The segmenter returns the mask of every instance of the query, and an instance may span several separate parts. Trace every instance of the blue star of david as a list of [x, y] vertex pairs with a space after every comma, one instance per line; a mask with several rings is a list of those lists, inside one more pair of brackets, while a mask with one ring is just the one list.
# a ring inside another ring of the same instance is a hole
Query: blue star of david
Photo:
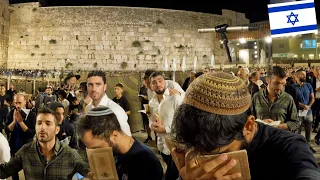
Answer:
[[[287, 23], [290, 23], [294, 26], [296, 22], [299, 22], [298, 18], [298, 14], [294, 14], [292, 11], [290, 15], [287, 15], [288, 20]], [[293, 20], [291, 20], [291, 16], [292, 17], [296, 18]]]

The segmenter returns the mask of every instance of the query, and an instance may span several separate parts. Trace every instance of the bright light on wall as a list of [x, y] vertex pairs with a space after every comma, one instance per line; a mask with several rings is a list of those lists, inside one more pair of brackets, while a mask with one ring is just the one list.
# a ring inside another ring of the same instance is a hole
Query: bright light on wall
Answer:
[[245, 38], [240, 38], [239, 41], [241, 44], [245, 44], [247, 42]]
[[221, 39], [220, 43], [223, 44], [223, 41]]
[[237, 43], [238, 47], [240, 44], [241, 43]]
[[258, 58], [258, 55], [256, 55], [253, 57]]
[[272, 42], [272, 38], [269, 36], [265, 38], [265, 40], [267, 43], [271, 43]]
[[259, 52], [255, 51], [254, 50], [254, 54], [257, 54]]
[[257, 46], [254, 46], [254, 49], [257, 49]]

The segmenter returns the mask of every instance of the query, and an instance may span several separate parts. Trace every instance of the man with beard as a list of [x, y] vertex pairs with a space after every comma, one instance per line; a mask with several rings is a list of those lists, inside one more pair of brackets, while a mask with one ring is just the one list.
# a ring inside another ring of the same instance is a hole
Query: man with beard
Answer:
[[299, 116], [299, 118], [301, 125], [300, 125], [298, 133], [301, 134], [302, 128], [302, 124], [304, 125], [305, 129], [305, 136], [308, 143], [310, 143], [311, 137], [312, 125], [313, 119], [311, 107], [315, 101], [315, 98], [312, 86], [308, 83], [306, 81], [306, 72], [302, 69], [301, 69], [296, 72], [297, 76], [296, 81], [297, 82], [292, 85], [296, 90], [297, 94], [299, 94], [300, 98], [299, 107], [299, 111], [307, 111], [307, 114], [304, 116]]
[[127, 135], [131, 136], [131, 132], [130, 127], [127, 121], [128, 117], [122, 107], [110, 99], [108, 97], [105, 92], [106, 92], [107, 87], [106, 80], [106, 76], [104, 72], [100, 71], [94, 71], [90, 73], [89, 73], [87, 77], [88, 94], [92, 100], [86, 107], [86, 113], [93, 108], [101, 106], [104, 106], [110, 108], [115, 114], [120, 124], [121, 128]]
[[[24, 94], [16, 94], [13, 99], [13, 101], [15, 108], [10, 111], [7, 117], [7, 120], [5, 130], [6, 133], [9, 137], [9, 143], [11, 152], [11, 156], [14, 156], [23, 145], [32, 141], [35, 133], [36, 114], [28, 109], [26, 109], [26, 102], [27, 104], [26, 98]], [[12, 180], [18, 180], [19, 178], [18, 173], [17, 173], [12, 176]]]
[[106, 107], [98, 107], [90, 110], [85, 117], [80, 118], [77, 128], [83, 142], [84, 142], [88, 149], [94, 149], [99, 148], [112, 147], [115, 158], [117, 173], [120, 180], [162, 180], [163, 176], [163, 170], [158, 158], [156, 156], [148, 147], [124, 133], [120, 126], [117, 116], [113, 113], [113, 111]]
[[58, 120], [56, 113], [49, 109], [43, 109], [38, 112], [36, 123], [36, 134], [37, 140], [24, 145], [8, 163], [2, 164], [0, 166], [0, 178], [6, 178], [18, 172], [23, 169], [24, 171], [25, 179], [40, 180], [62, 180], [71, 179], [73, 175], [77, 172], [88, 177], [89, 177], [89, 169], [88, 165], [75, 150], [71, 149], [69, 146], [61, 144], [59, 140], [56, 137], [59, 131]]
[[150, 125], [151, 129], [157, 133], [157, 146], [163, 159], [168, 166], [165, 179], [172, 180], [170, 179], [175, 179], [178, 177], [178, 173], [177, 169], [169, 164], [171, 161], [170, 151], [166, 143], [165, 138], [171, 131], [171, 127], [175, 110], [177, 109], [182, 102], [184, 95], [182, 95], [178, 92], [167, 88], [166, 85], [166, 81], [163, 74], [160, 72], [153, 72], [150, 76], [150, 80], [152, 88], [156, 94], [153, 97], [149, 102], [150, 116]]
[[294, 102], [292, 97], [287, 92], [283, 92], [284, 86], [286, 83], [286, 73], [282, 68], [278, 66], [274, 66], [268, 73], [266, 80], [268, 85], [266, 89], [258, 92], [253, 96], [252, 108], [252, 114], [258, 119], [263, 120], [267, 123], [271, 123], [274, 121], [282, 121], [278, 128], [287, 130], [294, 131], [299, 127], [299, 122], [297, 118], [297, 110]]
[[[251, 180], [296, 180], [300, 179], [309, 180], [316, 180], [320, 179], [320, 173], [314, 157], [308, 145], [303, 137], [294, 133], [255, 122], [254, 116], [248, 116], [246, 111], [248, 110], [251, 104], [251, 97], [245, 84], [242, 80], [229, 74], [221, 72], [207, 74], [199, 77], [191, 84], [187, 91], [182, 105], [177, 109], [172, 126], [172, 137], [175, 142], [186, 148], [182, 150], [173, 149], [172, 155], [176, 160], [180, 162], [178, 169], [183, 180], [221, 179], [225, 180], [238, 179], [241, 177], [240, 171], [233, 174], [227, 174], [238, 162], [234, 159], [230, 158], [224, 153], [237, 151], [243, 149], [247, 151], [251, 177]], [[219, 156], [201, 165], [198, 164], [193, 154], [220, 154]], [[191, 154], [189, 151], [195, 151]]]

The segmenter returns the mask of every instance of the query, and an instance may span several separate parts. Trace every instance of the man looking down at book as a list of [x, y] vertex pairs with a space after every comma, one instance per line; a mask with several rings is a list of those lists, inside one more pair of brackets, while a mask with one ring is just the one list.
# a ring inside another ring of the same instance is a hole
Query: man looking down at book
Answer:
[[275, 121], [280, 121], [278, 128], [293, 131], [297, 130], [299, 126], [299, 123], [297, 115], [297, 109], [294, 102], [292, 96], [285, 92], [283, 92], [284, 87], [286, 83], [286, 74], [284, 70], [278, 66], [274, 66], [270, 71], [269, 69], [266, 79], [268, 85], [266, 89], [258, 92], [253, 96], [252, 106], [251, 107], [253, 115], [258, 119], [263, 120], [267, 123], [272, 123]]
[[35, 127], [37, 140], [26, 144], [12, 157], [8, 163], [0, 164], [0, 179], [9, 177], [23, 169], [24, 171], [25, 179], [40, 180], [61, 180], [72, 179], [72, 176], [77, 172], [85, 176], [89, 176], [89, 169], [88, 165], [81, 157], [78, 152], [67, 145], [62, 144], [56, 137], [60, 129], [58, 125], [58, 119], [56, 113], [49, 109], [44, 108], [39, 110], [36, 120], [36, 125]]
[[[115, 164], [118, 176], [120, 180], [126, 179], [127, 180], [162, 180], [163, 174], [163, 170], [158, 158], [155, 155], [148, 147], [136, 140], [122, 131], [118, 120], [113, 111], [106, 107], [99, 107], [89, 110], [85, 117], [81, 117], [77, 125], [77, 129], [82, 140], [88, 149], [93, 149], [111, 147], [113, 151], [113, 155], [115, 156]], [[91, 172], [95, 172], [92, 168]]]
[[[299, 179], [316, 180], [320, 180], [320, 173], [314, 157], [308, 145], [303, 137], [294, 133], [255, 122], [254, 116], [248, 116], [247, 111], [251, 104], [251, 97], [245, 84], [241, 79], [226, 73], [220, 72], [215, 73], [206, 74], [199, 77], [191, 83], [185, 95], [184, 102], [177, 110], [175, 116], [172, 126], [172, 139], [177, 145], [178, 149], [172, 148], [172, 155], [177, 164], [181, 178], [184, 180], [200, 180], [205, 179], [222, 180], [239, 179], [241, 176], [240, 172], [229, 174], [227, 172], [235, 166], [238, 162], [222, 153], [232, 152], [244, 149], [247, 151], [251, 177], [251, 180], [295, 180]], [[208, 154], [221, 154], [217, 157], [200, 166], [195, 155], [191, 151], [201, 155]], [[240, 166], [244, 167], [245, 165], [240, 160]], [[218, 166], [226, 162], [228, 163], [219, 168]], [[181, 144], [184, 149], [180, 148]]]

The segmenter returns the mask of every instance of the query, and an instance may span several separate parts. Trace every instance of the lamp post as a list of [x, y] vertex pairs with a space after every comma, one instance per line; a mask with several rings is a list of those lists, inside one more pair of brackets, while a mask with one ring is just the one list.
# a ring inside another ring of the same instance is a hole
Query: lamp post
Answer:
[[268, 65], [270, 68], [271, 63], [270, 65], [271, 58], [272, 44], [272, 38], [269, 36], [265, 38], [265, 42], [267, 43], [268, 47]]

